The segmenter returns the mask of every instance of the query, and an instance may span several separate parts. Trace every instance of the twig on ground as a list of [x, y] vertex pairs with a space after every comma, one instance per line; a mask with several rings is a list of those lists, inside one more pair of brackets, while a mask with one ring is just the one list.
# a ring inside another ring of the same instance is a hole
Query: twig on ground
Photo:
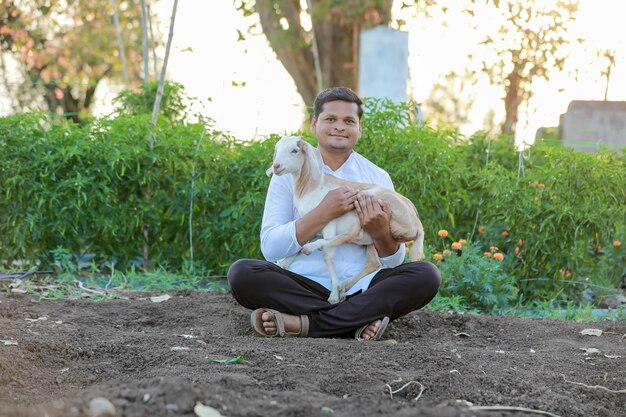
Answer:
[[534, 413], [548, 416], [553, 417], [561, 417], [557, 415], [549, 412], [527, 408], [522, 407], [502, 406], [472, 406], [467, 409], [473, 411], [511, 411], [530, 412]]
[[577, 382], [566, 380], [565, 381], [565, 382], [577, 385], [582, 386], [588, 389], [599, 389], [604, 390], [611, 393], [622, 394], [626, 394], [626, 389], [620, 390], [612, 390], [606, 387], [598, 385], [594, 385], [592, 386]]
[[44, 271], [30, 270], [28, 271], [22, 272], [18, 272], [7, 274], [0, 275], [0, 279], [21, 279], [26, 278], [33, 275], [50, 275], [54, 274], [54, 271]]
[[73, 281], [78, 285], [80, 289], [86, 292], [98, 294], [103, 294], [103, 292], [101, 291], [95, 290], [85, 287], [84, 286], [82, 282], [78, 280]]
[[385, 384], [385, 385], [389, 391], [390, 395], [390, 398], [393, 398], [393, 394], [399, 393], [409, 386], [414, 384], [418, 384], [420, 387], [420, 391], [414, 400], [415, 401], [417, 401], [421, 396], [424, 390], [424, 387], [420, 382], [416, 381], [410, 381], [408, 382], [398, 389], [394, 391], [389, 384]]

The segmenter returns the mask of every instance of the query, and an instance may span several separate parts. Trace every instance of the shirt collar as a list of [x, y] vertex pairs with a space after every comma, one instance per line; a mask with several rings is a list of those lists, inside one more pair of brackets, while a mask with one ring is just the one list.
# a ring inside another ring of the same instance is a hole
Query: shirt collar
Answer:
[[357, 152], [353, 150], [350, 154], [348, 158], [337, 170], [333, 171], [328, 165], [324, 164], [324, 171], [331, 174], [338, 174], [352, 164], [354, 159], [356, 158]]

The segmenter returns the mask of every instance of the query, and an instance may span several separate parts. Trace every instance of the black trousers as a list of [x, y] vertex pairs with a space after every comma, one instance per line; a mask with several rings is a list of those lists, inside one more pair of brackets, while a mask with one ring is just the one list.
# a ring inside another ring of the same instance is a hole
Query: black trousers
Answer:
[[348, 296], [342, 303], [330, 304], [327, 300], [331, 292], [316, 282], [264, 260], [242, 259], [232, 264], [227, 275], [230, 290], [237, 302], [248, 309], [269, 308], [285, 313], [296, 315], [306, 314], [309, 318], [309, 337], [348, 337], [353, 335], [355, 330], [364, 325], [387, 316], [393, 320], [423, 307], [431, 301], [437, 293], [441, 282], [440, 273], [436, 266], [428, 262], [414, 262], [400, 265], [394, 268], [382, 269], [376, 274], [367, 290]]

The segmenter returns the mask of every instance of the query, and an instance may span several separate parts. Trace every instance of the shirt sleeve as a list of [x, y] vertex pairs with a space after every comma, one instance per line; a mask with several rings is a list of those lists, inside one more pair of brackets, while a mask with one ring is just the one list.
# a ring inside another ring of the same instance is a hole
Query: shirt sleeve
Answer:
[[294, 254], [298, 252], [301, 248], [297, 241], [295, 223], [297, 219], [295, 214], [296, 212], [293, 201], [293, 187], [290, 175], [278, 177], [272, 176], [266, 197], [263, 216], [260, 236], [261, 246], [261, 251], [266, 260], [274, 262]]

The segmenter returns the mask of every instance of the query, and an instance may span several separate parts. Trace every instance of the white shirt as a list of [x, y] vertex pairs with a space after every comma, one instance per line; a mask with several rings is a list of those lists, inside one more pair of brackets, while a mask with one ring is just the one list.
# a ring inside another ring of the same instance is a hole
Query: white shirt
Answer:
[[[300, 251], [301, 247], [297, 241], [295, 223], [300, 217], [293, 200], [293, 176], [290, 174], [281, 176], [272, 176], [266, 198], [260, 236], [261, 240], [261, 250], [267, 261], [275, 262]], [[352, 152], [346, 162], [334, 172], [328, 166], [324, 167], [325, 172], [346, 180], [372, 184], [394, 189], [390, 176], [383, 170], [356, 152]], [[354, 276], [363, 270], [366, 260], [366, 246], [353, 244], [344, 244], [336, 247], [335, 258], [335, 267], [340, 280], [344, 281]], [[306, 277], [322, 285], [330, 291], [330, 274], [323, 258], [323, 252], [319, 250], [309, 255], [299, 253], [287, 269]], [[401, 264], [405, 256], [405, 246], [402, 242], [398, 251], [391, 256], [379, 258], [384, 267], [391, 268]], [[346, 294], [350, 295], [360, 290], [365, 291], [379, 269], [360, 279]]]

